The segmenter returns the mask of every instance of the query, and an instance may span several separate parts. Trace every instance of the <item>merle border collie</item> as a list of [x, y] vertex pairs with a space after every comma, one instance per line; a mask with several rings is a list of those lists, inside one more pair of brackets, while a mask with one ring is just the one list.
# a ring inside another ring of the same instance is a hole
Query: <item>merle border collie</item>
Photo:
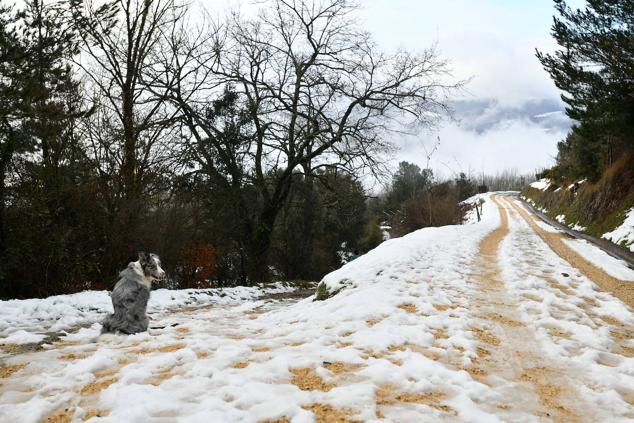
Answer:
[[124, 334], [133, 334], [146, 331], [150, 322], [146, 312], [152, 281], [165, 278], [165, 273], [161, 267], [160, 259], [156, 254], [140, 252], [138, 261], [129, 263], [126, 269], [120, 272], [120, 277], [111, 294], [114, 313], [107, 316], [104, 321], [101, 333]]

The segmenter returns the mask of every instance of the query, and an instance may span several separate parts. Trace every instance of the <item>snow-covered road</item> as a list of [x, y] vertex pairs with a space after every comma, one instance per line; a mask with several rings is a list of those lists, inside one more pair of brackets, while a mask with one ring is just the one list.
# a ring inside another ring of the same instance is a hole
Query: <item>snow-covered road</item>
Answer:
[[[67, 334], [40, 351], [24, 352], [7, 345], [0, 371], [0, 422], [72, 421], [145, 422], [343, 422], [366, 421], [420, 422], [454, 421], [467, 422], [622, 422], [634, 420], [634, 311], [631, 307], [634, 272], [594, 247], [572, 243], [559, 233], [537, 221], [511, 197], [485, 195], [483, 221], [466, 225], [424, 229], [388, 242], [323, 278], [330, 292], [341, 290], [327, 301], [266, 301], [255, 299], [197, 304], [156, 313], [149, 333], [113, 340], [94, 342], [99, 324]], [[21, 329], [25, 338], [35, 330], [31, 323]], [[15, 322], [29, 318], [17, 315]]]

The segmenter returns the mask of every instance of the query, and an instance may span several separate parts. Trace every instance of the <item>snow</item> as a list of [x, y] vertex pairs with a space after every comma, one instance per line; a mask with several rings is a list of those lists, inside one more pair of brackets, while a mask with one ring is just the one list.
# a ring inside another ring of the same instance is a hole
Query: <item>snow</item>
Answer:
[[562, 214], [558, 215], [555, 217], [556, 221], [564, 225], [566, 224], [566, 219], [565, 221], [566, 216]]
[[[43, 333], [64, 331], [81, 326], [89, 326], [102, 320], [107, 313], [112, 313], [112, 304], [108, 291], [85, 291], [75, 294], [54, 296], [42, 299], [33, 299], [0, 301], [0, 343], [12, 343], [19, 344], [39, 342], [46, 337]], [[174, 308], [214, 303], [221, 304], [236, 304], [244, 300], [257, 298], [258, 296], [292, 291], [293, 288], [278, 282], [263, 289], [256, 287], [240, 287], [219, 289], [197, 289], [175, 290], [160, 289], [152, 291], [147, 310], [150, 315]], [[26, 330], [32, 333], [30, 337], [24, 334]]]
[[[324, 277], [323, 282], [334, 296], [324, 301], [260, 300], [255, 290], [244, 288], [227, 289], [225, 298], [215, 291], [153, 291], [150, 305], [157, 328], [135, 336], [94, 339], [101, 326], [97, 323], [109, 302], [106, 294], [95, 292], [15, 304], [8, 312], [3, 302], [1, 310], [13, 325], [26, 320], [23, 331], [37, 333], [39, 326], [54, 327], [62, 309], [87, 326], [40, 351], [8, 358], [8, 364], [29, 363], [0, 386], [0, 421], [39, 422], [59, 408], [74, 407], [76, 418], [81, 420], [90, 409], [107, 409], [107, 415], [90, 421], [256, 422], [286, 418], [293, 423], [315, 422], [310, 404], [321, 404], [350, 411], [349, 419], [377, 423], [379, 410], [387, 422], [457, 422], [545, 421], [529, 404], [539, 404], [524, 382], [513, 379], [514, 373], [494, 375], [486, 382], [467, 371], [478, 359], [482, 345], [473, 327], [487, 328], [503, 339], [504, 329], [482, 316], [481, 300], [499, 303], [491, 289], [483, 290], [479, 281], [480, 242], [501, 225], [500, 213], [488, 194], [471, 201], [484, 200], [482, 221], [463, 225], [428, 228], [391, 240]], [[510, 216], [509, 232], [501, 243], [496, 260], [504, 278], [503, 289], [522, 326], [507, 329], [508, 335], [530, 333], [532, 337], [520, 340], [523, 352], [535, 354], [535, 366], [548, 366], [573, 376], [574, 400], [588, 406], [590, 421], [626, 422], [631, 417], [632, 407], [619, 394], [634, 391], [634, 358], [615, 354], [612, 332], [621, 328], [606, 324], [600, 317], [617, 319], [626, 327], [634, 326], [634, 313], [619, 300], [602, 291], [552, 251], [514, 211]], [[379, 404], [375, 397], [388, 386], [397, 393], [442, 393], [438, 404], [414, 403]], [[293, 381], [297, 369], [308, 369], [332, 388], [304, 390]], [[99, 380], [99, 372], [111, 370], [111, 383], [92, 396], [79, 395], [85, 386]], [[343, 363], [357, 370], [338, 374], [328, 363]], [[503, 342], [497, 347], [485, 345], [493, 355], [510, 347]], [[553, 327], [571, 334], [568, 338], [551, 336]], [[70, 352], [79, 358], [70, 361], [59, 358]], [[509, 364], [521, 358], [519, 354], [508, 356]], [[37, 324], [31, 314], [43, 316]]]
[[[594, 390], [585, 385], [580, 392], [579, 404], [585, 401], [601, 403], [622, 411], [631, 410], [630, 406], [614, 393], [621, 390], [634, 388], [634, 358], [613, 354], [614, 342], [612, 333], [620, 328], [634, 326], [634, 313], [623, 303], [608, 293], [600, 291], [596, 285], [554, 253], [522, 219], [511, 219], [511, 233], [502, 243], [500, 254], [506, 287], [520, 299], [519, 307], [523, 315], [522, 321], [531, 327], [539, 336], [541, 346], [545, 353], [544, 362], [549, 358], [569, 359], [569, 365], [574, 367], [578, 379], [593, 380]], [[583, 252], [584, 257], [601, 263], [602, 268], [620, 276], [632, 276], [621, 262], [615, 267], [615, 261], [609, 261], [597, 247], [576, 242], [568, 242], [576, 251]], [[592, 421], [632, 421], [628, 419], [594, 417]], [[616, 319], [617, 326], [606, 325], [604, 319]], [[570, 335], [552, 336], [553, 330], [565, 332]], [[626, 344], [632, 347], [634, 343], [629, 339]], [[616, 267], [624, 273], [616, 272]]]
[[634, 281], [634, 270], [628, 267], [625, 262], [610, 255], [594, 245], [584, 240], [574, 239], [563, 239], [564, 243], [577, 252], [584, 258], [610, 275], [618, 279], [625, 281]]
[[543, 178], [538, 181], [532, 182], [530, 185], [530, 187], [540, 190], [544, 191], [548, 189], [551, 185], [551, 183], [550, 179], [544, 178]]
[[634, 252], [634, 207], [626, 211], [626, 218], [622, 224], [613, 230], [602, 235], [602, 238], [623, 246]]
[[22, 344], [37, 343], [43, 340], [47, 336], [28, 332], [24, 330], [18, 330], [13, 332], [6, 338], [2, 339], [2, 343], [7, 344]]
[[587, 179], [582, 179], [584, 180], [580, 180], [573, 183], [568, 186], [568, 190], [570, 190], [581, 185], [587, 181]]

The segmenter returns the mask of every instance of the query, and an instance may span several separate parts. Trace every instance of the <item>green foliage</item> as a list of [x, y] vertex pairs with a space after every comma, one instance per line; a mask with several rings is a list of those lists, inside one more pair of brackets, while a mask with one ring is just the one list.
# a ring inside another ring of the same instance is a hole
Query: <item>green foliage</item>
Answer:
[[272, 246], [272, 264], [286, 278], [320, 279], [323, 275], [341, 266], [340, 257], [336, 254], [343, 242], [355, 249], [362, 235], [366, 219], [365, 192], [360, 182], [349, 175], [330, 171], [317, 171], [315, 175], [309, 179], [297, 174], [287, 202], [276, 224]]
[[330, 297], [328, 291], [327, 287], [324, 282], [320, 282], [317, 287], [315, 291], [315, 301], [322, 301], [327, 299]]
[[363, 237], [362, 238], [360, 244], [362, 251], [367, 252], [375, 248], [383, 242], [383, 236], [378, 222], [376, 219], [372, 219], [367, 222]]
[[555, 0], [555, 6], [559, 16], [555, 17], [552, 34], [561, 49], [550, 55], [537, 51], [537, 56], [557, 86], [567, 93], [562, 96], [567, 105], [567, 113], [573, 119], [579, 122], [564, 141], [560, 142], [555, 174], [568, 177], [589, 177], [596, 182], [604, 169], [611, 165], [624, 152], [634, 150], [634, 58], [634, 32], [631, 25], [634, 20], [634, 8], [630, 0], [588, 0], [586, 8], [573, 10], [562, 0]]
[[553, 180], [554, 184], [544, 191], [529, 187], [522, 190], [522, 195], [534, 201], [539, 207], [548, 210], [548, 215], [554, 219], [559, 215], [565, 215], [567, 225], [578, 224], [586, 228], [586, 232], [597, 237], [621, 225], [625, 217], [625, 212], [634, 206], [634, 159], [626, 154], [604, 171], [598, 181], [594, 182], [589, 181], [569, 189], [568, 187], [574, 183], [574, 179], [565, 179]]

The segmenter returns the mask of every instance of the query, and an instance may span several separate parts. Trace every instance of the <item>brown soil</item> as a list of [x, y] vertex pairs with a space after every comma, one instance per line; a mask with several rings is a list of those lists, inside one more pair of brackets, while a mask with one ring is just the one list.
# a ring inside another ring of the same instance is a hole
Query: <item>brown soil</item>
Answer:
[[331, 390], [334, 386], [329, 384], [324, 383], [320, 376], [318, 376], [312, 368], [297, 368], [291, 370], [292, 375], [291, 383], [297, 386], [302, 390], [307, 391], [321, 391], [326, 392]]
[[603, 289], [610, 292], [629, 306], [634, 308], [634, 284], [620, 280], [609, 275], [601, 269], [595, 266], [565, 244], [563, 240], [565, 235], [561, 233], [548, 232], [544, 230], [535, 223], [527, 211], [513, 202], [511, 202], [512, 205], [530, 226], [549, 246], [554, 252], [573, 266]]
[[552, 327], [547, 329], [548, 332], [551, 336], [556, 337], [567, 339], [571, 339], [572, 334], [571, 333], [555, 327]]
[[88, 357], [88, 356], [89, 355], [85, 354], [68, 353], [60, 356], [59, 357], [60, 360], [68, 361], [72, 361], [82, 359]]
[[253, 347], [252, 350], [254, 352], [266, 352], [270, 351], [270, 348], [266, 347]]
[[367, 325], [370, 327], [371, 327], [382, 321], [385, 318], [381, 317], [379, 318], [374, 318], [366, 320]]
[[342, 409], [338, 409], [326, 404], [315, 403], [302, 408], [313, 412], [316, 416], [315, 423], [357, 423], [360, 422], [349, 417], [354, 414], [351, 410]]
[[107, 388], [118, 380], [116, 378], [111, 376], [115, 375], [119, 371], [112, 369], [100, 371], [95, 373], [96, 380], [95, 381], [84, 386], [80, 391], [81, 395], [87, 396], [91, 395], [96, 394]]
[[232, 368], [241, 369], [248, 367], [250, 363], [246, 362], [236, 362], [231, 366]]
[[455, 414], [455, 411], [449, 406], [441, 404], [440, 401], [446, 397], [446, 393], [437, 391], [433, 392], [405, 392], [396, 390], [392, 385], [386, 385], [381, 387], [376, 392], [375, 396], [377, 405], [393, 405], [399, 403], [412, 403], [423, 404], [442, 411]]
[[163, 353], [176, 351], [184, 348], [186, 344], [178, 343], [177, 344], [173, 344], [158, 348], [141, 348], [131, 351], [138, 354], [147, 354], [157, 352], [161, 352]]
[[75, 411], [73, 408], [66, 408], [60, 409], [55, 411], [45, 418], [41, 423], [70, 423], [74, 415]]
[[493, 195], [492, 200], [497, 206], [501, 221], [501, 225], [488, 235], [480, 242], [479, 249], [480, 254], [490, 259], [495, 260], [497, 259], [497, 253], [500, 243], [509, 232], [508, 219], [507, 215], [501, 205], [496, 201], [496, 197]]
[[460, 306], [454, 305], [442, 305], [434, 304], [433, 306], [436, 310], [441, 311], [446, 311], [446, 310], [458, 308]]
[[483, 329], [472, 327], [470, 330], [475, 333], [476, 336], [480, 341], [493, 346], [499, 346], [501, 342], [499, 338], [492, 334], [488, 331]]
[[443, 339], [447, 339], [450, 337], [444, 329], [438, 329], [433, 332], [433, 334], [435, 339], [438, 340]]
[[110, 411], [111, 410], [105, 409], [90, 409], [85, 412], [85, 414], [82, 420], [86, 421], [94, 417], [104, 417], [108, 415]]
[[11, 376], [13, 374], [24, 368], [28, 364], [24, 363], [19, 364], [3, 366], [0, 366], [0, 378], [7, 378]]
[[511, 327], [521, 327], [525, 326], [523, 323], [509, 318], [498, 313], [488, 313], [484, 315], [484, 319], [495, 321]]
[[330, 363], [324, 364], [324, 367], [335, 374], [339, 375], [341, 374], [355, 371], [361, 368], [362, 366], [358, 364], [354, 364], [338, 362]]
[[164, 381], [169, 379], [174, 376], [173, 372], [172, 372], [175, 366], [171, 366], [171, 367], [165, 369], [153, 376], [144, 383], [148, 384], [158, 386], [164, 382]]
[[554, 412], [555, 421], [560, 422], [575, 422], [580, 421], [578, 416], [559, 402], [559, 398], [567, 391], [561, 386], [547, 382], [553, 377], [554, 370], [542, 367], [533, 367], [535, 368], [525, 369], [521, 375], [520, 380], [531, 383], [534, 386], [542, 404]]
[[411, 314], [415, 314], [417, 313], [417, 309], [415, 305], [410, 303], [406, 303], [398, 306], [398, 308], [399, 308]]

